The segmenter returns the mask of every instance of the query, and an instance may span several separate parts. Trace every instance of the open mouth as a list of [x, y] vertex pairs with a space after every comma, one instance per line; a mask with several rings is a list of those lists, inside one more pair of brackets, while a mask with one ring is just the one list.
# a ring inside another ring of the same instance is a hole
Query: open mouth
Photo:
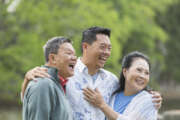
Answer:
[[69, 68], [72, 69], [74, 69], [75, 64], [69, 64]]
[[144, 85], [144, 80], [136, 80], [136, 83], [139, 85]]
[[100, 56], [99, 59], [100, 60], [106, 62], [107, 58], [108, 57], [104, 57]]

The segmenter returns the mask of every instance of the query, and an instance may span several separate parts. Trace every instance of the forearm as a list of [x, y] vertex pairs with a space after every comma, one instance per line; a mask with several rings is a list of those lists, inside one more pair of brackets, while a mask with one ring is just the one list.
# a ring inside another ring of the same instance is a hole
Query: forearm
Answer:
[[24, 96], [25, 90], [29, 82], [29, 79], [28, 81], [25, 77], [21, 87], [21, 92], [22, 98], [23, 100]]
[[103, 104], [99, 107], [101, 110], [109, 120], [117, 120], [117, 119], [119, 115], [119, 114], [112, 109], [112, 108], [105, 103]]

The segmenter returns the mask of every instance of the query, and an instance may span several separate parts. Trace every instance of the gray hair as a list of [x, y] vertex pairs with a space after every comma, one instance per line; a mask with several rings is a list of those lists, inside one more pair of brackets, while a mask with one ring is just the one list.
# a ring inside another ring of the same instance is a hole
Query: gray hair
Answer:
[[63, 37], [59, 36], [61, 37], [54, 37], [48, 40], [44, 46], [43, 47], [45, 59], [46, 62], [50, 61], [49, 60], [49, 54], [54, 53], [52, 54], [57, 54], [58, 52], [58, 50], [61, 44], [62, 45], [64, 43], [72, 43], [70, 39]]

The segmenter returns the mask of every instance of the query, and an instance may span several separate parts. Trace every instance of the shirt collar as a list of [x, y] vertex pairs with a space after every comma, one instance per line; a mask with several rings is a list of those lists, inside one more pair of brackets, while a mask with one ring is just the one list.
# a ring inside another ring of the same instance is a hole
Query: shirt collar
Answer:
[[[88, 74], [88, 69], [86, 65], [81, 61], [80, 56], [77, 61], [77, 65], [76, 63], [77, 69], [79, 69], [79, 72], [82, 72], [80, 73], [84, 72]], [[98, 74], [100, 74], [102, 78], [105, 78], [106, 76], [105, 70], [102, 68], [100, 68], [98, 72]]]
[[64, 91], [65, 92], [66, 92], [65, 89], [66, 83], [67, 85], [68, 80], [63, 78], [63, 77], [59, 75], [61, 74], [58, 74], [59, 80], [60, 83]]

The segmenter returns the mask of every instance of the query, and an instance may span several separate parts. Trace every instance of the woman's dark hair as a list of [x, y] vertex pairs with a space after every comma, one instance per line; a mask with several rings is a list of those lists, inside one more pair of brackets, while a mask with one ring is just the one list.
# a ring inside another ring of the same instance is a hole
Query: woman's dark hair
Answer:
[[[125, 78], [123, 72], [124, 67], [125, 69], [129, 69], [131, 67], [132, 63], [135, 58], [141, 58], [145, 60], [149, 65], [149, 70], [151, 66], [150, 67], [150, 62], [148, 57], [144, 54], [140, 52], [136, 51], [135, 51], [133, 52], [132, 52], [123, 57], [122, 64], [122, 70], [120, 74], [119, 82], [119, 86], [120, 86], [114, 93], [114, 94], [119, 92], [124, 91], [125, 87]], [[146, 88], [143, 90], [147, 90], [147, 86]]]

